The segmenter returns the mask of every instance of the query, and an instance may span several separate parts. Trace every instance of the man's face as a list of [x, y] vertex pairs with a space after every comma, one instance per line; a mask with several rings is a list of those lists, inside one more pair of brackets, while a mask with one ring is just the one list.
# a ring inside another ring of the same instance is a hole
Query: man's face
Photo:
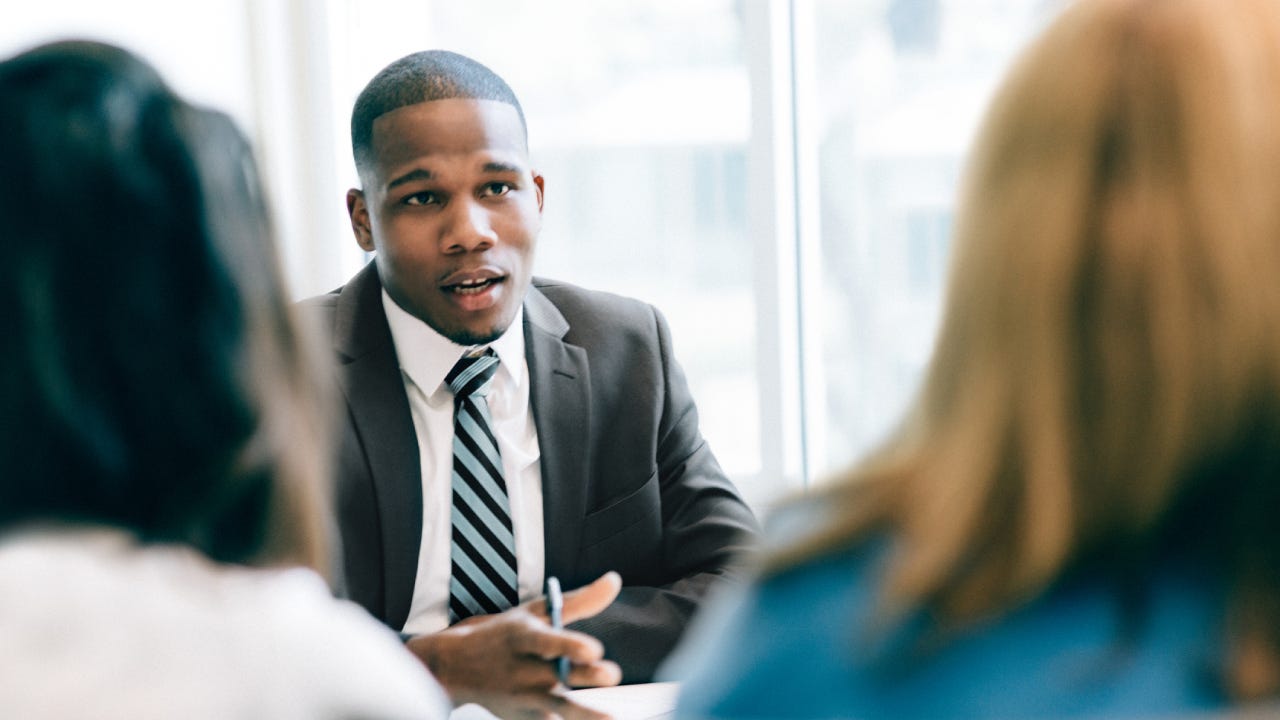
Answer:
[[544, 178], [530, 170], [521, 122], [515, 108], [503, 102], [448, 98], [401, 107], [374, 120], [372, 135], [372, 161], [362, 172], [363, 191], [348, 191], [348, 208], [357, 241], [366, 251], [375, 251], [380, 280], [390, 297], [402, 308], [459, 345], [485, 344], [499, 337], [511, 323], [529, 285], [534, 248], [541, 223]]

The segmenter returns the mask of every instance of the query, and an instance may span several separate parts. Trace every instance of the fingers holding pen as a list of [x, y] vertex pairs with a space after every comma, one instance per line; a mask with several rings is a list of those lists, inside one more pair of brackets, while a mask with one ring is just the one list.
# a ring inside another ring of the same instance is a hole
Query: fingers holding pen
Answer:
[[[439, 632], [410, 638], [406, 645], [432, 672], [456, 702], [464, 702], [475, 693], [546, 692], [557, 685], [556, 658], [565, 657], [570, 661], [567, 684], [580, 687], [616, 685], [622, 678], [617, 664], [603, 659], [604, 648], [598, 639], [578, 631], [552, 628], [545, 598], [538, 598], [499, 614], [475, 616]], [[608, 573], [591, 583], [563, 595], [562, 620], [567, 623], [595, 615], [609, 605], [621, 590], [621, 579], [616, 573]]]
[[584, 664], [595, 662], [603, 658], [604, 648], [601, 642], [593, 636], [574, 630], [552, 628], [544, 623], [531, 623], [525, 626], [526, 631], [512, 638], [514, 651], [547, 660], [563, 656], [568, 657], [572, 663]]
[[606, 687], [618, 685], [621, 681], [622, 677], [620, 666], [610, 660], [602, 660], [587, 664], [572, 664], [570, 668], [568, 686], [581, 688], [590, 687]]
[[604, 648], [600, 641], [592, 636], [573, 630], [556, 630], [543, 624], [525, 626], [527, 631], [514, 638], [513, 650], [525, 656], [536, 658], [549, 673], [553, 659], [566, 656], [570, 662], [568, 684], [577, 687], [609, 686], [619, 684], [622, 672], [616, 663], [603, 659]]
[[[567, 685], [579, 687], [610, 686], [621, 682], [621, 672], [618, 664], [603, 659], [604, 647], [595, 637], [580, 632], [551, 627], [544, 632], [532, 633], [523, 638], [528, 644], [520, 650], [549, 662], [563, 657], [569, 661], [567, 671], [561, 678]], [[615, 572], [609, 572], [587, 585], [563, 594], [563, 598], [551, 596], [526, 604], [528, 609], [542, 619], [551, 622], [558, 620], [565, 624], [593, 616], [611, 604], [621, 591], [621, 577]], [[554, 595], [559, 595], [559, 583], [555, 583]]]
[[591, 583], [566, 593], [563, 602], [563, 622], [567, 624], [594, 616], [606, 608], [615, 600], [622, 588], [622, 580], [618, 573], [610, 571]]
[[[562, 609], [562, 620], [565, 625], [596, 615], [610, 605], [616, 598], [622, 587], [622, 580], [618, 573], [610, 571], [588, 584], [571, 591], [563, 592]], [[545, 620], [549, 619], [545, 598], [539, 598], [525, 603], [524, 607], [537, 616]]]

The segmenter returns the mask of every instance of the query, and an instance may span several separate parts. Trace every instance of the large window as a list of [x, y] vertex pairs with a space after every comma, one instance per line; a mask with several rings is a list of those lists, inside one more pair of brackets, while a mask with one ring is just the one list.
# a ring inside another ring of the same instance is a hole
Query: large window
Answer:
[[137, 52], [159, 67], [167, 80], [191, 99], [216, 106], [246, 125], [253, 123], [252, 51], [248, 12], [244, 4], [229, 2], [197, 3], [161, 2], [157, 0], [45, 0], [41, 2], [6, 3], [0, 27], [0, 55], [6, 56], [50, 40], [84, 37], [109, 40]]
[[803, 251], [814, 254], [805, 286], [807, 379], [815, 388], [805, 412], [810, 464], [817, 472], [846, 465], [879, 441], [898, 419], [913, 394], [930, 355], [940, 316], [941, 290], [945, 282], [952, 215], [964, 157], [993, 90], [1017, 51], [1063, 2], [1051, 0], [888, 0], [881, 2], [818, 1], [796, 3], [798, 79], [809, 87], [799, 111], [805, 119], [801, 151], [812, 153], [802, 175], [801, 202], [809, 204], [802, 223]]
[[242, 0], [195, 5], [149, 0], [98, 3], [55, 0], [6, 18], [0, 41], [7, 52], [56, 35], [88, 35], [123, 42], [154, 61], [180, 90], [232, 111], [256, 139], [272, 189], [291, 284], [300, 297], [333, 288], [368, 260], [351, 239], [342, 196], [355, 182], [347, 130], [351, 102], [364, 83], [386, 63], [415, 50], [439, 46], [474, 56], [506, 77], [525, 104], [534, 163], [547, 178], [546, 215], [534, 272], [647, 300], [664, 311], [701, 412], [703, 432], [728, 472], [758, 507], [847, 463], [872, 446], [897, 420], [918, 383], [936, 332], [957, 183], [967, 148], [991, 92], [1015, 53], [1065, 0], [555, 0], [466, 3], [444, 0]]

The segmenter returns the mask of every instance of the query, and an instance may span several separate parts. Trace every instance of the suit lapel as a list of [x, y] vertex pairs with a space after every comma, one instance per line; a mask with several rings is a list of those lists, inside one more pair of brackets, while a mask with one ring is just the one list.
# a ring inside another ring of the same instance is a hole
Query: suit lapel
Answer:
[[386, 623], [399, 629], [407, 618], [415, 582], [422, 532], [422, 495], [420, 458], [412, 418], [381, 298], [381, 286], [372, 261], [340, 292], [334, 335], [335, 348], [341, 359], [341, 383], [372, 478], [380, 520]]
[[589, 458], [587, 454], [588, 439], [592, 425], [587, 351], [562, 340], [570, 327], [562, 314], [536, 287], [530, 286], [525, 302], [526, 353], [531, 384], [530, 396], [538, 437], [543, 496], [543, 515], [546, 576], [573, 577], [581, 523], [585, 510]]

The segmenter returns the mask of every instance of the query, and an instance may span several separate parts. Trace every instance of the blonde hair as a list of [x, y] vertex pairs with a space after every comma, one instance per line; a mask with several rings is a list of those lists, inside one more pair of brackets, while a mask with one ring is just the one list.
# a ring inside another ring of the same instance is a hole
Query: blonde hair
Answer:
[[1151, 558], [1174, 528], [1193, 522], [1220, 558], [1231, 598], [1226, 685], [1238, 696], [1253, 697], [1280, 689], [1277, 635], [1280, 621], [1280, 537], [1268, 527], [1277, 508], [1280, 461], [1280, 48], [1280, 4], [1272, 0], [1082, 0], [1069, 7], [1014, 66], [988, 113], [967, 172], [961, 201], [944, 323], [921, 393], [902, 425], [876, 454], [837, 479], [824, 496], [835, 516], [816, 533], [772, 556], [774, 570], [887, 530], [896, 540], [884, 587], [888, 607], [928, 607], [944, 625], [1002, 612], [1038, 594], [1078, 564], [1095, 558]]

